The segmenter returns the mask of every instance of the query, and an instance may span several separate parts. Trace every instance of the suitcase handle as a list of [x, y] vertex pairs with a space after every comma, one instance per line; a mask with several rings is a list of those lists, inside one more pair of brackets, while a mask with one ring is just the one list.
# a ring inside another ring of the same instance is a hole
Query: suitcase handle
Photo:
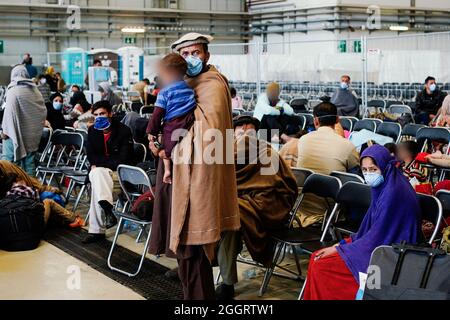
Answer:
[[420, 288], [425, 289], [429, 278], [434, 261], [436, 256], [445, 255], [444, 251], [440, 249], [431, 248], [427, 247], [419, 247], [411, 245], [406, 244], [406, 241], [401, 243], [392, 245], [393, 249], [400, 251], [398, 260], [395, 267], [393, 276], [391, 281], [391, 285], [397, 285], [405, 257], [408, 251], [427, 253], [428, 257], [425, 269], [422, 275], [421, 283], [420, 284]]

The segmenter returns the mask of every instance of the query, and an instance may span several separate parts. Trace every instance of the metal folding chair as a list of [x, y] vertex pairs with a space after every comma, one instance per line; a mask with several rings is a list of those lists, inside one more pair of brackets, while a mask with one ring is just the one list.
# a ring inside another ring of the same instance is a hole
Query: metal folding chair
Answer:
[[[296, 211], [292, 210], [292, 215], [290, 219], [288, 227], [286, 229], [272, 235], [272, 237], [276, 242], [274, 253], [271, 265], [267, 268], [259, 292], [259, 296], [262, 296], [266, 290], [276, 266], [287, 272], [295, 275], [295, 280], [299, 280], [303, 279], [301, 271], [300, 265], [296, 251], [296, 247], [300, 247], [304, 243], [322, 240], [324, 230], [328, 229], [329, 223], [326, 224], [323, 230], [311, 228], [293, 228], [293, 222], [296, 215]], [[318, 174], [311, 174], [306, 180], [302, 190], [302, 194], [299, 202], [295, 204], [298, 208], [302, 203], [305, 194], [313, 194], [321, 198], [333, 200], [335, 203], [333, 207], [328, 209], [325, 213], [324, 221], [330, 220], [328, 218], [334, 216], [338, 208], [337, 197], [339, 190], [342, 186], [340, 180], [334, 177]], [[278, 261], [286, 246], [291, 246], [293, 250], [295, 260], [298, 274], [280, 266]]]
[[334, 171], [329, 174], [339, 179], [343, 185], [348, 182], [355, 182], [365, 184], [365, 180], [360, 176], [356, 174], [346, 172]]
[[376, 133], [379, 134], [390, 137], [394, 140], [394, 143], [398, 143], [400, 141], [401, 137], [402, 128], [400, 124], [399, 123], [391, 122], [384, 122], [380, 124], [379, 124], [376, 129]]
[[149, 245], [150, 235], [147, 236], [138, 268], [134, 273], [131, 273], [113, 266], [111, 260], [115, 246], [123, 225], [127, 221], [136, 224], [140, 227], [140, 233], [139, 238], [141, 234], [146, 234], [145, 230], [147, 226], [151, 225], [151, 221], [142, 220], [130, 214], [131, 207], [134, 200], [148, 190], [152, 190], [150, 180], [146, 173], [141, 168], [125, 165], [119, 165], [117, 170], [120, 186], [126, 197], [126, 202], [124, 205], [122, 212], [116, 211], [115, 214], [120, 218], [107, 260], [108, 267], [112, 270], [116, 271], [131, 277], [136, 276], [141, 270]]

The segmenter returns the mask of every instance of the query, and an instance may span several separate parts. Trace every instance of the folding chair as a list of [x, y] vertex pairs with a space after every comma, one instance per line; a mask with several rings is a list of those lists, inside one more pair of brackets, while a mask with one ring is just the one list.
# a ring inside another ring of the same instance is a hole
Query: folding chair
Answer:
[[[339, 205], [339, 214], [331, 215], [323, 232], [320, 241], [307, 242], [300, 245], [301, 249], [306, 253], [311, 254], [316, 251], [330, 246], [342, 238], [340, 234], [342, 233], [349, 234], [357, 231], [369, 208], [371, 203], [371, 187], [367, 185], [356, 182], [347, 182], [341, 188], [337, 196], [337, 202]], [[300, 292], [298, 299], [299, 301], [303, 296], [304, 290], [308, 279], [306, 278]], [[346, 218], [343, 220], [339, 219], [342, 217]], [[354, 197], [356, 193], [358, 196]]]
[[401, 137], [402, 128], [400, 124], [399, 123], [391, 122], [384, 122], [380, 124], [379, 124], [376, 129], [376, 133], [379, 134], [390, 137], [394, 140], [395, 143], [398, 143], [400, 141]]
[[[84, 142], [84, 138], [80, 133], [59, 131], [57, 130], [51, 137], [48, 152], [44, 152], [40, 160], [39, 165], [36, 170], [36, 176], [39, 177], [42, 173], [42, 182], [50, 185], [55, 174], [61, 174], [66, 170], [77, 170], [81, 162], [80, 160], [83, 154]], [[47, 183], [46, 177], [49, 173], [51, 177]], [[73, 162], [73, 166], [69, 164]]]
[[360, 176], [356, 174], [346, 172], [334, 171], [330, 173], [330, 177], [331, 176], [338, 178], [341, 182], [343, 186], [346, 183], [351, 181], [354, 182], [365, 184], [365, 180]]
[[418, 130], [427, 126], [420, 124], [407, 124], [403, 127], [401, 135], [403, 141], [404, 140], [410, 140], [412, 137], [415, 141], [416, 137]]
[[139, 113], [141, 117], [149, 118], [152, 113], [153, 113], [154, 109], [154, 107], [152, 106], [142, 106]]
[[[419, 144], [422, 144], [422, 152], [427, 151], [428, 143], [434, 141], [449, 145], [450, 141], [450, 130], [446, 128], [435, 128], [425, 127], [418, 130], [416, 135], [416, 139]], [[440, 182], [445, 176], [445, 172], [449, 170], [448, 168], [443, 168], [428, 164], [421, 165], [431, 169], [435, 169], [441, 172], [439, 179]], [[450, 147], [448, 147], [446, 154], [449, 155], [450, 153]], [[431, 174], [433, 173], [431, 170]]]
[[315, 100], [309, 100], [308, 103], [309, 110], [312, 110], [317, 106], [323, 102], [324, 101], [317, 99], [313, 99]]
[[295, 113], [301, 113], [307, 111], [308, 101], [306, 98], [294, 98], [290, 101], [290, 105], [293, 109]]
[[53, 133], [53, 131], [52, 129], [48, 127], [44, 127], [43, 130], [39, 146], [38, 153], [42, 155], [44, 153], [49, 150], [47, 148], [49, 145], [50, 140], [51, 142], [51, 137]]
[[[302, 279], [300, 264], [297, 255], [296, 248], [307, 242], [317, 241], [321, 239], [323, 231], [318, 228], [309, 227], [305, 228], [293, 228], [293, 222], [297, 213], [293, 211], [287, 228], [271, 236], [276, 242], [273, 258], [270, 266], [266, 270], [259, 292], [259, 296], [262, 296], [265, 292], [269, 283], [275, 267], [281, 268], [285, 271], [295, 275], [297, 280]], [[338, 208], [337, 195], [341, 186], [341, 182], [337, 178], [320, 174], [312, 174], [306, 179], [298, 205], [298, 208], [301, 204], [305, 194], [313, 194], [327, 200], [332, 200], [336, 203], [325, 212], [324, 221], [327, 221], [329, 216], [334, 216]], [[285, 250], [286, 246], [291, 246], [293, 250], [295, 260], [298, 274], [280, 266], [278, 263], [281, 253]]]
[[367, 104], [367, 108], [365, 112], [364, 117], [368, 117], [370, 114], [370, 108], [376, 109], [374, 110], [377, 112], [381, 112], [385, 110], [386, 106], [386, 102], [385, 100], [375, 99], [373, 100], [369, 100]]
[[314, 124], [314, 118], [313, 114], [309, 113], [298, 113], [297, 115], [303, 116], [306, 120], [305, 130], [314, 129], [315, 129]]
[[381, 120], [377, 119], [371, 119], [368, 118], [360, 120], [359, 121], [355, 123], [353, 128], [353, 132], [359, 131], [365, 129], [374, 132], [376, 132], [377, 126], [381, 124], [382, 122]]
[[407, 115], [407, 114], [411, 116], [412, 121], [414, 124], [414, 115], [412, 110], [410, 106], [401, 104], [393, 104], [388, 107], [387, 110], [389, 113], [394, 114], [401, 116]]
[[137, 164], [145, 161], [147, 157], [147, 151], [146, 147], [142, 144], [140, 143], [134, 142], [133, 148], [134, 152], [134, 157], [133, 157], [135, 165], [136, 164]]
[[108, 267], [113, 270], [132, 277], [136, 276], [141, 270], [149, 245], [150, 235], [147, 235], [147, 237], [138, 268], [134, 273], [131, 273], [113, 266], [112, 267], [111, 258], [124, 222], [127, 221], [136, 224], [140, 227], [140, 234], [144, 234], [146, 227], [150, 225], [151, 221], [142, 220], [130, 214], [130, 212], [133, 201], [148, 190], [152, 190], [150, 180], [146, 173], [141, 168], [125, 165], [119, 165], [117, 170], [120, 186], [126, 197], [126, 202], [124, 205], [123, 212], [115, 211], [115, 214], [120, 218], [107, 260]]
[[353, 123], [350, 119], [342, 117], [340, 117], [340, 123], [344, 130], [346, 130], [350, 132], [352, 132], [353, 127]]
[[[314, 173], [312, 170], [301, 168], [291, 168], [292, 171], [296, 179], [296, 184], [300, 191], [296, 200], [291, 210], [291, 217], [293, 216], [296, 221], [300, 226], [300, 221], [297, 219], [296, 214], [299, 208], [301, 199], [302, 199], [301, 192], [307, 178]], [[237, 262], [238, 262], [259, 267], [264, 267], [260, 264], [259, 264], [251, 259], [247, 259], [243, 257], [240, 253], [237, 258]], [[284, 275], [276, 272], [273, 272], [274, 275], [286, 278], [291, 278]], [[219, 283], [220, 273], [217, 276], [216, 281], [217, 285]]]
[[439, 200], [442, 206], [442, 212], [443, 216], [444, 228], [448, 226], [447, 220], [450, 216], [450, 190], [439, 190], [436, 194], [436, 196]]
[[[428, 221], [432, 222], [435, 226], [431, 236], [427, 237], [421, 233], [421, 235], [426, 242], [431, 245], [434, 242], [442, 221], [443, 221], [443, 208], [441, 203], [437, 197], [425, 194], [417, 193], [417, 197], [421, 210], [421, 218]], [[440, 197], [443, 197], [442, 192]]]

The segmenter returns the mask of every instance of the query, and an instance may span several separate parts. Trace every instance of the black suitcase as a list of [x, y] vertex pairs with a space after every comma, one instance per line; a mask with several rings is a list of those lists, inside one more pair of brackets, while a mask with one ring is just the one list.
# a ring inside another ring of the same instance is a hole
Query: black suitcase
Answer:
[[[367, 282], [365, 288], [363, 299], [368, 300], [450, 300], [450, 256], [440, 249], [410, 245], [403, 243], [391, 246], [381, 246], [375, 249], [372, 255], [370, 263]], [[380, 284], [376, 286], [377, 276], [379, 276]], [[379, 270], [379, 275], [375, 275]]]
[[44, 215], [44, 206], [39, 202], [32, 199], [19, 196], [7, 196], [0, 201], [0, 249], [8, 251], [19, 251], [32, 250], [37, 248], [44, 233], [45, 228]]

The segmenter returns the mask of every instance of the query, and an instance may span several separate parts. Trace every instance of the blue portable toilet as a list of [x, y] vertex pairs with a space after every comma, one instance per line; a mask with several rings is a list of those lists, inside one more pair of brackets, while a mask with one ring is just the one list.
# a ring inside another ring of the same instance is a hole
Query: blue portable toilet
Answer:
[[75, 85], [83, 86], [87, 74], [88, 66], [87, 52], [81, 48], [74, 48], [67, 48], [63, 53], [62, 64], [62, 76], [66, 83], [70, 85]]

